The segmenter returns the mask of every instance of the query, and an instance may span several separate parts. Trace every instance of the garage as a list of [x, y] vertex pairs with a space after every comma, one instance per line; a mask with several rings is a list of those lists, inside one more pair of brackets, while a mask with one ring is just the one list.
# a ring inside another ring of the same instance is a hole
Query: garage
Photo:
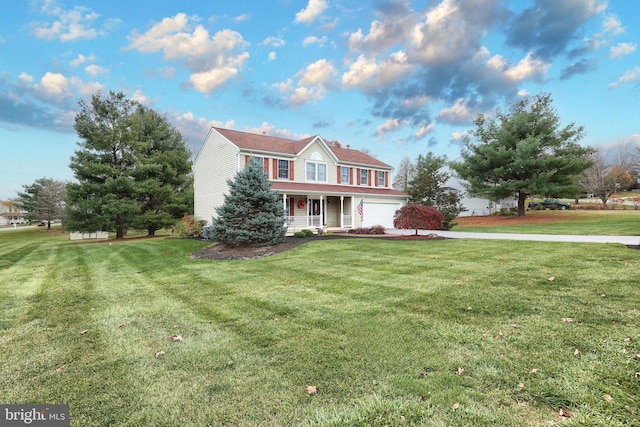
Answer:
[[363, 202], [363, 216], [362, 227], [371, 227], [377, 225], [381, 225], [387, 228], [393, 228], [393, 219], [396, 211], [401, 207], [401, 203], [392, 203], [370, 202]]

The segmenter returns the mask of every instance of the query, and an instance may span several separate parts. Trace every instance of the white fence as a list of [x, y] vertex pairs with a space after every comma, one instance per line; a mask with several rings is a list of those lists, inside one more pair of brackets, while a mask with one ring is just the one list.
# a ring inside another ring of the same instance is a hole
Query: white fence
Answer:
[[100, 231], [98, 232], [91, 232], [87, 233], [75, 232], [71, 232], [70, 235], [70, 240], [80, 240], [103, 239], [108, 239], [109, 237], [108, 232], [104, 231]]

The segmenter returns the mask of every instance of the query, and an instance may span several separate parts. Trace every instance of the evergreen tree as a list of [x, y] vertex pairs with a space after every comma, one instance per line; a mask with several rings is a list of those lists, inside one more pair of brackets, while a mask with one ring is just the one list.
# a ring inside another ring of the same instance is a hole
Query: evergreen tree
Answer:
[[140, 151], [136, 157], [136, 162], [132, 175], [137, 187], [138, 199], [141, 205], [140, 213], [136, 216], [133, 224], [136, 229], [146, 229], [151, 237], [157, 230], [174, 225], [176, 220], [186, 214], [192, 213], [193, 205], [192, 200], [193, 187], [191, 173], [190, 153], [180, 132], [171, 125], [167, 120], [152, 109], [140, 106], [134, 114], [134, 127], [140, 146]]
[[68, 228], [75, 231], [87, 232], [96, 230], [115, 231], [117, 238], [124, 237], [128, 229], [134, 227], [145, 228], [151, 236], [158, 229], [172, 224], [191, 210], [186, 205], [192, 191], [189, 153], [179, 132], [167, 123], [166, 119], [120, 93], [111, 92], [103, 98], [100, 93], [93, 95], [90, 103], [79, 101], [80, 110], [75, 119], [75, 129], [80, 139], [79, 148], [72, 157], [70, 166], [78, 182], [68, 184], [67, 209]]
[[260, 161], [252, 159], [244, 169], [236, 174], [234, 180], [226, 180], [229, 187], [229, 193], [224, 195], [224, 204], [215, 209], [218, 217], [214, 217], [210, 233], [213, 239], [229, 246], [268, 246], [284, 242], [286, 230], [284, 218], [284, 210], [282, 202], [278, 200], [277, 192], [271, 189], [271, 184]]
[[23, 186], [25, 191], [18, 194], [18, 200], [26, 218], [31, 221], [47, 221], [47, 229], [51, 229], [51, 221], [56, 220], [63, 220], [64, 216], [64, 203], [66, 195], [66, 183], [48, 178], [41, 178], [36, 180], [33, 184]]
[[494, 201], [513, 196], [518, 199], [518, 216], [525, 216], [525, 200], [528, 195], [540, 195], [557, 197], [576, 194], [578, 190], [576, 182], [580, 173], [592, 164], [585, 155], [593, 150], [577, 144], [583, 135], [583, 128], [572, 123], [564, 128], [559, 127], [560, 119], [551, 104], [552, 100], [549, 94], [540, 94], [531, 99], [524, 98], [513, 105], [509, 112], [496, 111], [494, 119], [488, 119], [481, 114], [475, 119], [476, 129], [472, 134], [479, 142], [475, 144], [468, 138], [461, 153], [462, 161], [449, 164], [467, 183], [466, 187], [470, 194], [485, 197]]
[[427, 206], [433, 206], [443, 214], [444, 218], [443, 229], [447, 230], [452, 228], [455, 225], [454, 220], [459, 214], [465, 210], [461, 202], [461, 196], [459, 192], [445, 187], [447, 181], [451, 178], [451, 174], [446, 170], [446, 157], [442, 156], [437, 156], [430, 152], [425, 156], [419, 155], [418, 159], [414, 168], [414, 176], [409, 182], [406, 190], [410, 197], [411, 203]]

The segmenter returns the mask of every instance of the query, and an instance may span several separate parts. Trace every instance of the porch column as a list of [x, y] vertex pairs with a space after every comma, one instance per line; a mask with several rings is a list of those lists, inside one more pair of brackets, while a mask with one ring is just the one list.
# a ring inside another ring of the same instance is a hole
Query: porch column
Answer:
[[340, 228], [344, 229], [344, 196], [341, 195], [340, 198]]
[[351, 196], [351, 211], [352, 223], [352, 227], [355, 228], [355, 196]]
[[323, 216], [324, 211], [323, 207], [324, 197], [323, 195], [320, 195], [320, 217], [319, 221], [320, 225], [320, 229], [324, 227], [323, 220], [324, 214]]

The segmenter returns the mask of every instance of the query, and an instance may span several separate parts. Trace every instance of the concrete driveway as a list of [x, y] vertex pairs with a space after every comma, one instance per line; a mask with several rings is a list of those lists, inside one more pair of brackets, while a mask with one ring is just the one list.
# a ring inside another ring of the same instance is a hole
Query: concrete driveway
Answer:
[[[420, 235], [435, 234], [443, 237], [452, 238], [483, 239], [506, 240], [531, 241], [573, 242], [582, 243], [615, 243], [627, 245], [640, 245], [640, 236], [605, 236], [583, 235], [559, 235], [537, 234], [521, 234], [491, 233], [461, 232], [437, 230], [419, 230]], [[387, 233], [391, 234], [410, 235], [415, 233], [415, 230], [408, 230], [388, 229]]]

